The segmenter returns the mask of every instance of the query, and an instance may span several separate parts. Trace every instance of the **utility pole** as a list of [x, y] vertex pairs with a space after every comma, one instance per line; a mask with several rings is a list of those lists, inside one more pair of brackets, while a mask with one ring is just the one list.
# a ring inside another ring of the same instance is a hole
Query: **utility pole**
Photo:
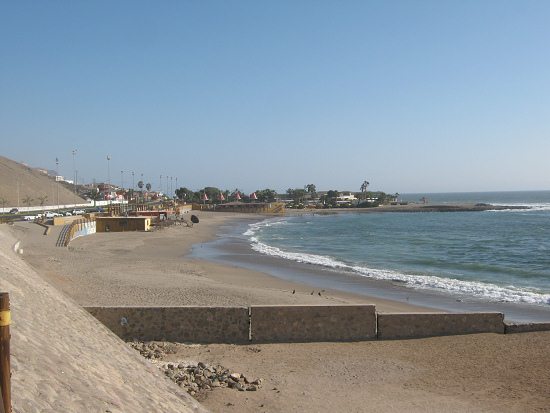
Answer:
[[159, 191], [160, 192], [162, 192], [162, 175], [160, 175]]

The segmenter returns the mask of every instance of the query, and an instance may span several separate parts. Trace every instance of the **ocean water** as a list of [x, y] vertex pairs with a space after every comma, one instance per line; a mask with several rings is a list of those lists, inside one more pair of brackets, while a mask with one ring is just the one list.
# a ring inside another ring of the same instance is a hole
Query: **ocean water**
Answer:
[[439, 203], [479, 202], [503, 205], [524, 205], [529, 208], [518, 210], [471, 212], [389, 213], [356, 213], [294, 216], [270, 219], [250, 225], [244, 234], [253, 250], [267, 255], [351, 273], [368, 278], [391, 281], [410, 288], [436, 291], [457, 296], [473, 297], [488, 301], [519, 303], [550, 307], [550, 191], [530, 192], [442, 194], [422, 194], [402, 195], [403, 199], [417, 200], [426, 195], [432, 204]]

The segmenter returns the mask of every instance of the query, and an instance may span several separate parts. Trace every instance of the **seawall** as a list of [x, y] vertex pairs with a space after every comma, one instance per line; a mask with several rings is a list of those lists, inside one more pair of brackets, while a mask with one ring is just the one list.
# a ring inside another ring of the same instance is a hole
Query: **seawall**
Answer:
[[194, 343], [230, 343], [239, 344], [252, 343], [333, 342], [415, 338], [482, 333], [494, 333], [501, 334], [514, 332], [550, 330], [550, 324], [546, 323], [524, 325], [518, 324], [506, 325], [502, 313], [377, 313], [374, 305], [273, 305], [267, 306], [233, 307], [85, 307], [88, 311], [117, 335], [125, 340], [189, 342]]

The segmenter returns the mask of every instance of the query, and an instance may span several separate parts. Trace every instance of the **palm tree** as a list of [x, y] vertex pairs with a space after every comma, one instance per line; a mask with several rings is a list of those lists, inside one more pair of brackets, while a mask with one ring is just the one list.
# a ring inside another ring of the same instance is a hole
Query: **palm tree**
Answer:
[[139, 185], [137, 186], [141, 189], [140, 190], [143, 188], [144, 184], [145, 183], [141, 180], [140, 180], [137, 185]]
[[364, 194], [364, 198], [366, 198], [366, 193], [367, 189], [370, 184], [369, 182], [365, 180], [362, 184], [360, 188], [361, 192]]
[[148, 183], [145, 185], [147, 191], [150, 191], [152, 186], [150, 185], [152, 184]]

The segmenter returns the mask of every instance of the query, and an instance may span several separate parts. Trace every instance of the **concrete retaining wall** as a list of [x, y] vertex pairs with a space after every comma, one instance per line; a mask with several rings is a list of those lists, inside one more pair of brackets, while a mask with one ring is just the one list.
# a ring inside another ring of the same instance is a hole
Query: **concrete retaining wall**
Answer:
[[504, 333], [503, 313], [413, 313], [415, 314], [405, 313], [400, 314], [378, 313], [378, 339], [395, 339], [429, 337], [435, 336], [469, 334], [476, 333]]
[[550, 331], [550, 323], [525, 323], [521, 324], [509, 323], [505, 323], [505, 334], [520, 333], [527, 332], [546, 331]]
[[252, 342], [305, 342], [328, 341], [352, 341], [376, 339], [376, 314], [374, 305], [304, 306], [297, 305], [295, 306], [250, 306], [251, 336]]
[[[328, 306], [285, 305], [279, 306], [225, 307], [85, 307], [89, 312], [121, 338], [127, 340], [188, 342], [197, 343], [245, 343], [359, 341], [377, 339], [400, 339], [480, 333], [505, 333], [505, 326], [502, 313], [402, 313], [396, 314], [376, 313], [374, 305], [346, 305]], [[550, 330], [550, 323], [534, 323], [536, 324], [506, 325], [507, 333]]]
[[124, 340], [159, 341], [189, 342], [196, 343], [249, 343], [249, 316], [247, 307], [107, 307], [86, 307], [85, 309], [116, 334]]

